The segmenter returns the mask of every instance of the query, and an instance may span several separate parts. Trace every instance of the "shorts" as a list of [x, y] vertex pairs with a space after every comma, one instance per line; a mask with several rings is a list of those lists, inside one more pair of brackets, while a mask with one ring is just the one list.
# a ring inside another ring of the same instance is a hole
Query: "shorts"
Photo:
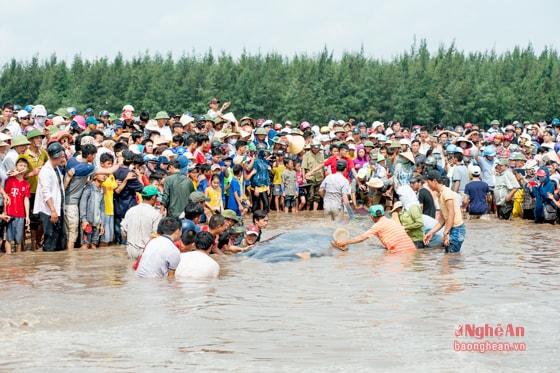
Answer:
[[100, 237], [99, 233], [100, 231], [99, 227], [92, 227], [91, 233], [87, 233], [83, 230], [81, 230], [80, 240], [81, 244], [81, 245], [92, 244], [97, 246], [99, 243]]
[[[33, 214], [31, 210], [30, 213], [30, 230], [36, 230], [38, 229], [41, 222], [40, 223], [40, 218], [38, 214]], [[36, 193], [31, 193], [30, 204], [30, 209], [33, 210], [33, 208], [36, 196]]]
[[284, 201], [284, 207], [288, 208], [289, 207], [294, 207], [296, 206], [296, 202], [295, 197], [294, 195], [286, 195]]
[[273, 187], [273, 193], [272, 191], [273, 196], [281, 196], [282, 194], [282, 189], [280, 184], [274, 184]]
[[64, 205], [64, 221], [67, 233], [67, 241], [73, 243], [77, 241], [79, 231], [81, 231], [79, 224], [79, 209], [78, 205]]
[[25, 224], [25, 218], [10, 217], [11, 219], [7, 226], [7, 230], [6, 239], [8, 241], [13, 241], [18, 244], [22, 243], [23, 235]]
[[262, 193], [269, 192], [269, 186], [255, 186], [254, 188], [255, 192]]
[[103, 223], [104, 231], [104, 232], [100, 239], [100, 242], [105, 243], [112, 243], [114, 239], [114, 215], [105, 215]]

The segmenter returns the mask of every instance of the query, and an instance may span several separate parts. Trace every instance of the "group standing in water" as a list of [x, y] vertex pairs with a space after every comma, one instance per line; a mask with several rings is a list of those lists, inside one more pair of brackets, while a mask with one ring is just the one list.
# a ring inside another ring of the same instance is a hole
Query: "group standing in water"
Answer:
[[[360, 236], [334, 243], [342, 248], [376, 235], [389, 251], [410, 251], [433, 245], [439, 235], [446, 252], [459, 252], [466, 235], [464, 220], [492, 213], [504, 221], [514, 218], [530, 219], [537, 223], [556, 223], [558, 216], [560, 174], [558, 168], [560, 121], [555, 119], [534, 123], [514, 123], [500, 128], [500, 122], [492, 121], [485, 131], [478, 125], [469, 123], [453, 128], [436, 125], [430, 130], [422, 126], [403, 127], [399, 121], [364, 123], [350, 117], [347, 121], [330, 117], [322, 127], [303, 121], [298, 124], [246, 117], [237, 120], [233, 114], [224, 112], [229, 106], [212, 97], [206, 115], [178, 114], [161, 111], [152, 119], [144, 112], [137, 116], [132, 105], [125, 105], [119, 116], [102, 109], [97, 116], [90, 107], [81, 116], [75, 108], [60, 108], [50, 115], [43, 105], [29, 105], [14, 112], [14, 105], [8, 102], [2, 106], [0, 142], [0, 172], [4, 209], [0, 226], [5, 252], [43, 249], [47, 251], [90, 249], [114, 244], [125, 245], [130, 258], [138, 260], [138, 275], [149, 277], [158, 270], [144, 271], [157, 256], [151, 253], [156, 234], [160, 243], [173, 241], [178, 250], [195, 251], [187, 258], [201, 258], [204, 253], [220, 254], [247, 250], [260, 240], [262, 227], [241, 224], [247, 215], [267, 217], [270, 210], [287, 213], [323, 210], [330, 219], [369, 214], [374, 225]], [[182, 271], [176, 254], [168, 257], [167, 275]], [[208, 235], [199, 235], [199, 231], [210, 233], [215, 241], [207, 248]], [[208, 272], [215, 273], [216, 266], [208, 264]], [[31, 245], [25, 246], [28, 228]], [[176, 230], [177, 220], [181, 226], [179, 236]]]

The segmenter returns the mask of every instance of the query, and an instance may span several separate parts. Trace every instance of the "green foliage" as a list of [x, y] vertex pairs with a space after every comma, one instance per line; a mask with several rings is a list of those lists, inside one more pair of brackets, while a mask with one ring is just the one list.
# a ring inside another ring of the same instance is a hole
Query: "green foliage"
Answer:
[[346, 53], [337, 61], [325, 46], [322, 52], [314, 56], [302, 54], [287, 58], [275, 53], [252, 55], [245, 52], [237, 60], [224, 53], [215, 56], [211, 49], [200, 57], [193, 54], [175, 58], [171, 55], [151, 54], [147, 51], [127, 61], [120, 53], [111, 61], [104, 57], [90, 61], [76, 55], [70, 65], [53, 55], [41, 62], [37, 56], [24, 62], [13, 59], [4, 65], [0, 72], [0, 99], [22, 105], [42, 103], [52, 112], [59, 107], [74, 106], [81, 110], [92, 106], [97, 112], [103, 109], [118, 113], [124, 104], [132, 104], [137, 110], [154, 114], [161, 109], [181, 113], [188, 110], [197, 115], [206, 113], [208, 98], [215, 97], [232, 103], [230, 110], [239, 118], [246, 115], [258, 118], [269, 118], [277, 122], [306, 120], [323, 126], [331, 115], [345, 119], [352, 115], [360, 121], [389, 120], [398, 119], [408, 126], [413, 124], [430, 125], [441, 123], [452, 125], [467, 122], [486, 124], [495, 118], [504, 123], [516, 120], [541, 120], [548, 116], [557, 116], [560, 108], [560, 65], [557, 51], [546, 49], [537, 56], [531, 45], [498, 55], [494, 51], [465, 54], [457, 50], [454, 43], [447, 47], [441, 46], [431, 55], [425, 39], [413, 44], [409, 50], [387, 62], [366, 57], [363, 52]]

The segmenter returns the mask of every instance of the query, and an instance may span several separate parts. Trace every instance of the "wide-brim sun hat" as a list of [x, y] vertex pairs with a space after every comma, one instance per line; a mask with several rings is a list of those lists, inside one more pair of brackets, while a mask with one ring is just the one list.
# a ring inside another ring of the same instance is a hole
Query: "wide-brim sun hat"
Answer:
[[382, 180], [378, 178], [372, 178], [366, 182], [366, 185], [373, 188], [382, 188], [383, 186], [384, 185]]
[[298, 154], [304, 149], [305, 145], [305, 140], [303, 137], [299, 136], [293, 136], [291, 140], [288, 147], [288, 151], [292, 154]]
[[406, 159], [412, 163], [415, 164], [415, 159], [413, 153], [409, 151], [401, 153], [398, 155]]

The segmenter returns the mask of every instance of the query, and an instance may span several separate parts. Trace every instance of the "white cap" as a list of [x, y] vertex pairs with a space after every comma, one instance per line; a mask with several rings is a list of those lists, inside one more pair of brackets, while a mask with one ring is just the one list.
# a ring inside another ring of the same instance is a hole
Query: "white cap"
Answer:
[[17, 114], [17, 118], [19, 119], [23, 118], [31, 116], [30, 115], [30, 113], [25, 110], [20, 110]]
[[356, 150], [356, 146], [353, 144], [348, 144], [349, 149], [354, 150]]
[[480, 176], [481, 174], [481, 168], [478, 166], [472, 166], [471, 170], [471, 174], [474, 176]]
[[130, 111], [134, 112], [134, 107], [132, 105], [128, 104], [124, 106], [123, 107], [122, 111], [124, 112], [125, 111]]

